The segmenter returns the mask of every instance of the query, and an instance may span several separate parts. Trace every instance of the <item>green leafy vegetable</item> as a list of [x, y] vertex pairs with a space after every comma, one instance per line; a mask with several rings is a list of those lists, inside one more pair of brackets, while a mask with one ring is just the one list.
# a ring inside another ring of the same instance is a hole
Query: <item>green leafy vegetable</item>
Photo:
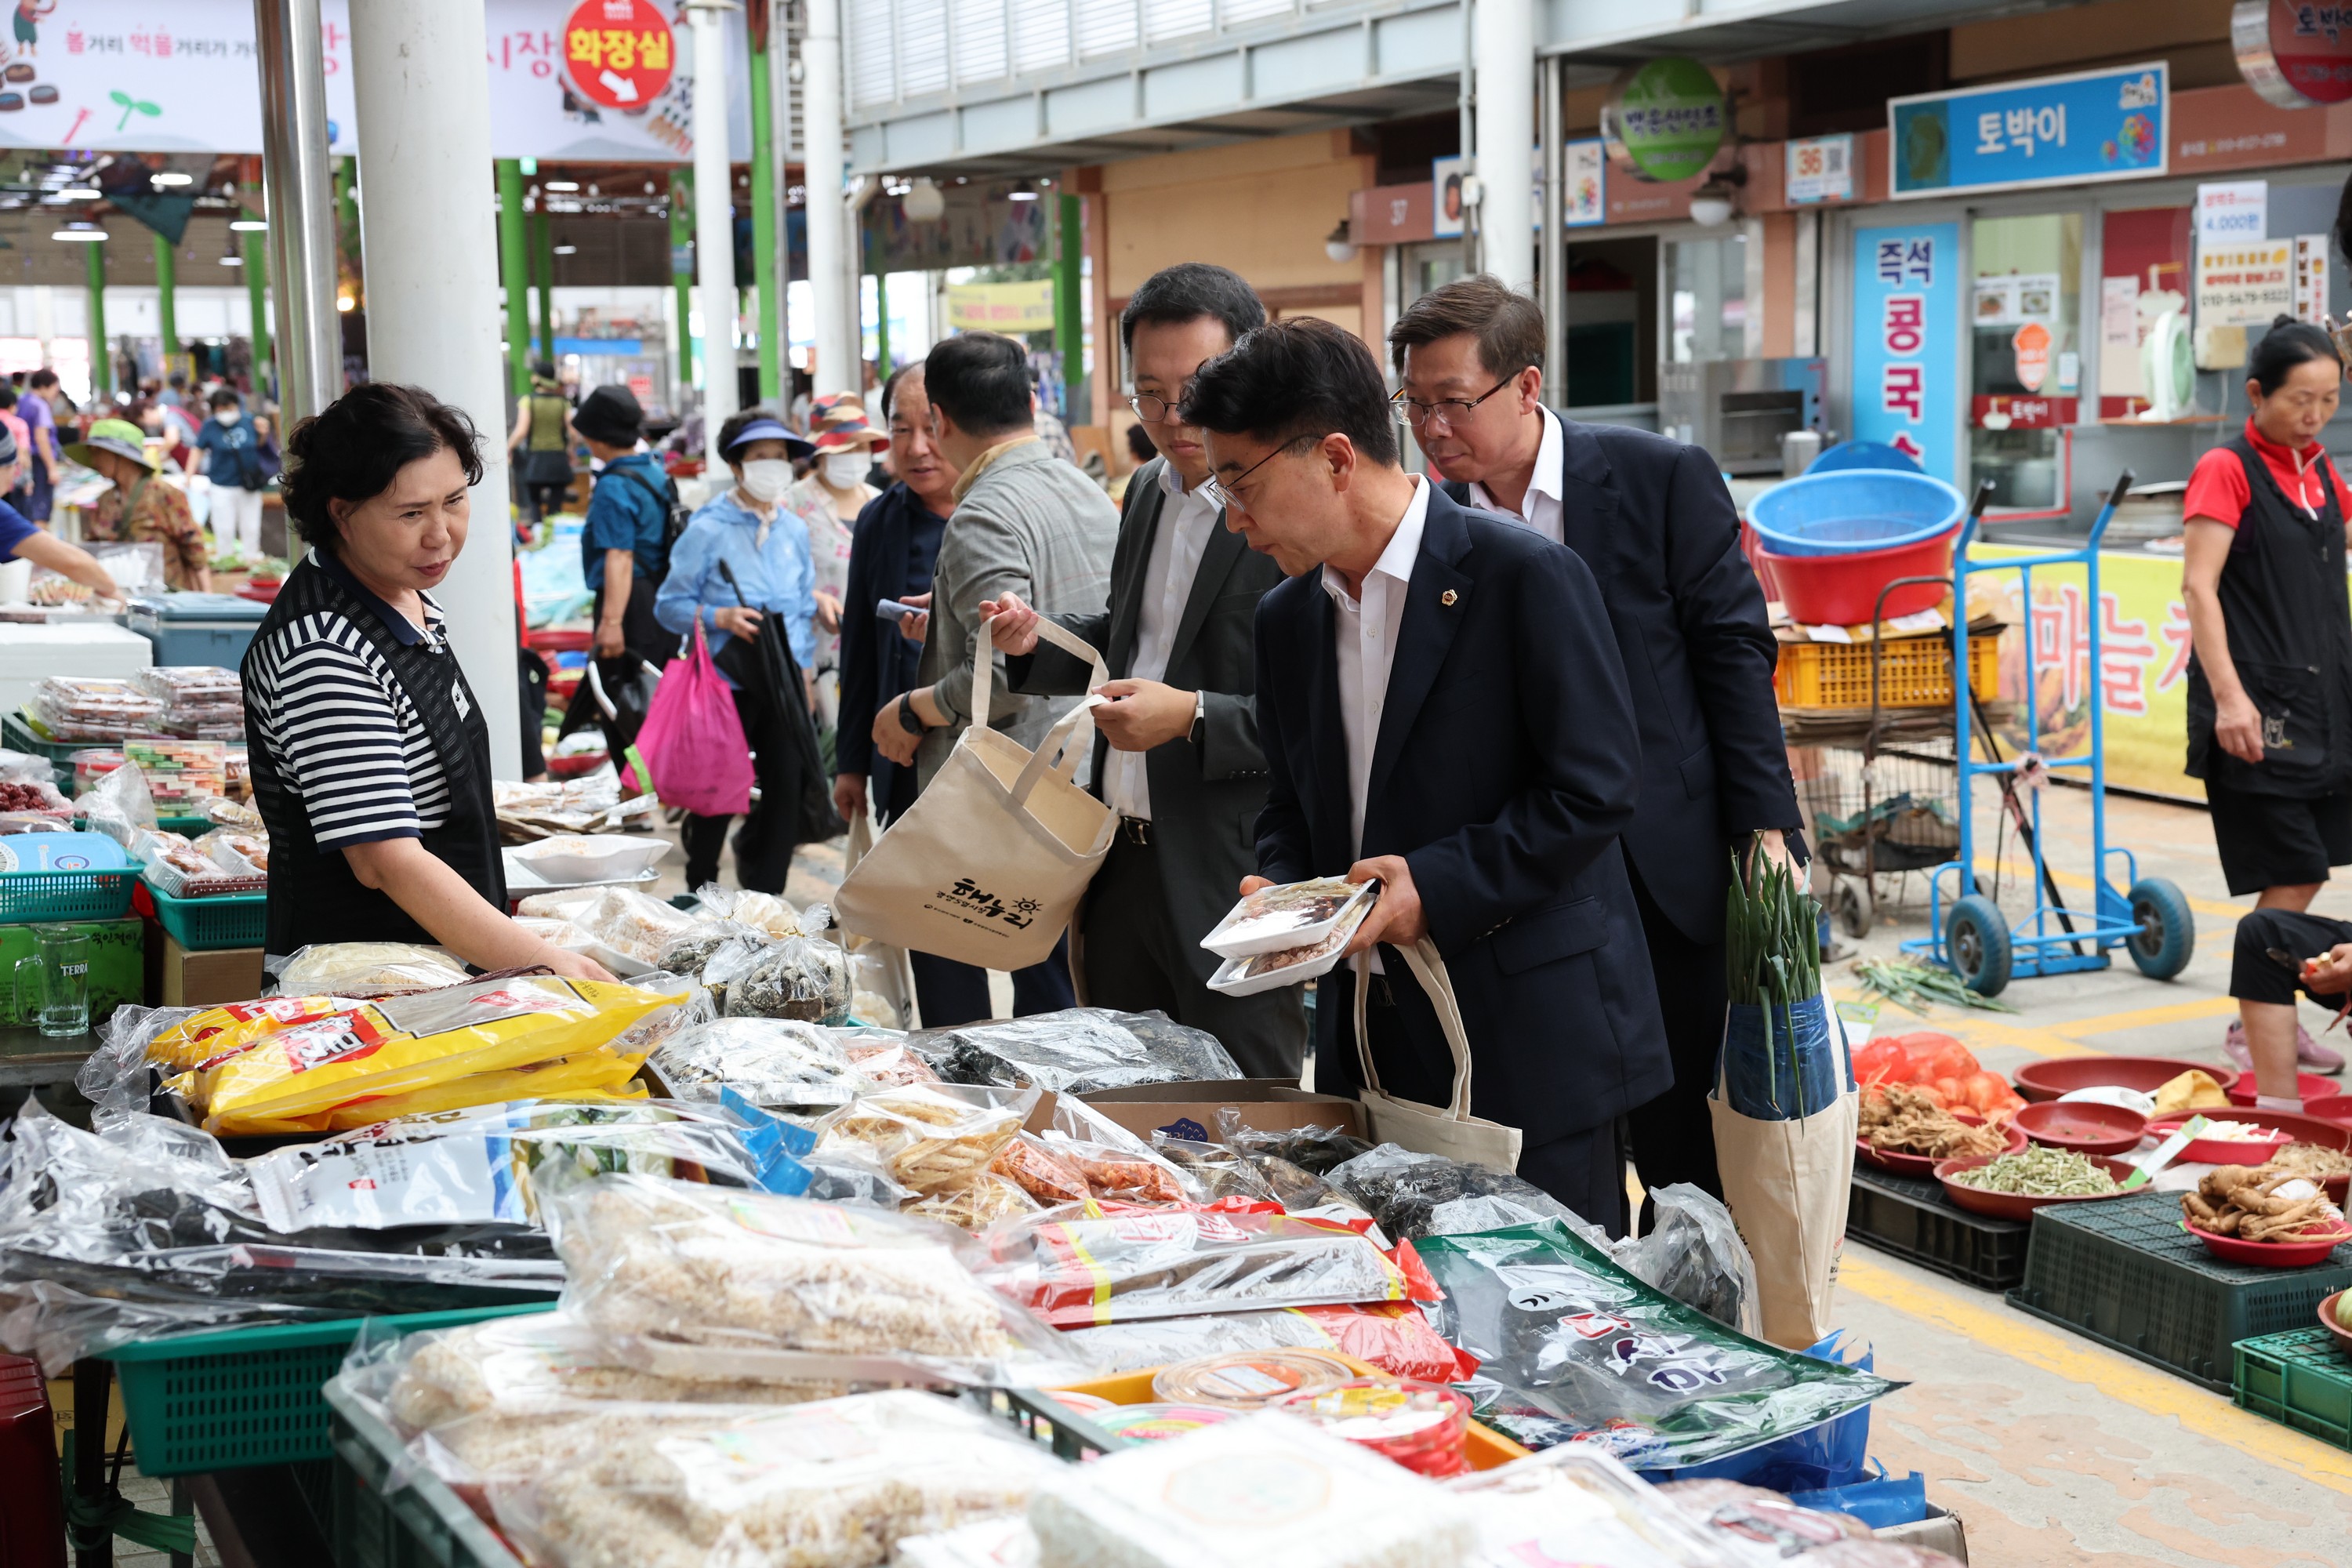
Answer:
[[1931, 1004], [2015, 1014], [2015, 1006], [1969, 990], [1957, 976], [1944, 969], [1897, 959], [1864, 959], [1857, 964], [1855, 973], [1867, 990], [1879, 994], [1916, 1015], [1925, 1016]]

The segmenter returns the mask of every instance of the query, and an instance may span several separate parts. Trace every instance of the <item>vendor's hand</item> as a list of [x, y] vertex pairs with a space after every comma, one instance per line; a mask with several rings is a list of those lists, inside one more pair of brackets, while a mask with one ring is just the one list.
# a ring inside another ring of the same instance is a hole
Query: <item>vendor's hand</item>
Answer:
[[899, 636], [920, 647], [927, 639], [929, 611], [932, 599], [932, 594], [928, 591], [920, 595], [904, 595], [898, 602], [916, 608], [919, 613], [905, 616], [898, 620]]
[[2230, 697], [2216, 696], [2215, 737], [2228, 753], [2251, 764], [2259, 764], [2263, 759], [2261, 713], [2242, 690]]
[[2303, 979], [2309, 991], [2315, 995], [2337, 995], [2352, 988], [2352, 942], [2336, 945], [2326, 953], [2306, 961], [2303, 970]]
[[762, 616], [760, 611], [743, 606], [729, 606], [712, 611], [710, 620], [714, 626], [733, 635], [750, 639], [758, 637]]
[[609, 984], [617, 983], [616, 977], [598, 963], [583, 954], [550, 944], [539, 961], [561, 976], [572, 979]]
[[1156, 681], [1125, 679], [1108, 681], [1094, 691], [1115, 700], [1093, 710], [1093, 720], [1115, 751], [1144, 752], [1188, 734], [1192, 726], [1196, 703], [1195, 694]]
[[1343, 958], [1369, 949], [1377, 942], [1406, 948], [1428, 934], [1426, 919], [1408, 862], [1401, 856], [1381, 856], [1358, 861], [1345, 875], [1350, 884], [1377, 879], [1383, 885], [1371, 908], [1346, 950]]
[[903, 696], [878, 709], [872, 727], [871, 739], [875, 749], [894, 763], [907, 766], [914, 762], [920, 738], [903, 728], [899, 715], [906, 700]]
[[1038, 641], [1037, 626], [1039, 616], [1034, 608], [1026, 605], [1015, 595], [1007, 592], [1001, 599], [982, 601], [978, 607], [982, 616], [989, 618], [992, 638], [998, 650], [1011, 657], [1023, 657], [1034, 652]]
[[620, 656], [625, 650], [622, 627], [618, 622], [600, 622], [595, 630], [593, 644], [593, 653], [597, 658], [612, 658]]
[[1260, 876], [1252, 875], [1244, 877], [1239, 885], [1239, 896], [1244, 899], [1260, 890], [1276, 885], [1269, 879]]
[[814, 595], [815, 605], [815, 621], [820, 629], [829, 634], [837, 633], [840, 628], [843, 605], [840, 598], [828, 591], [817, 590]]
[[860, 773], [842, 773], [835, 776], [832, 797], [837, 813], [845, 821], [853, 822], [867, 811], [867, 791], [866, 775]]

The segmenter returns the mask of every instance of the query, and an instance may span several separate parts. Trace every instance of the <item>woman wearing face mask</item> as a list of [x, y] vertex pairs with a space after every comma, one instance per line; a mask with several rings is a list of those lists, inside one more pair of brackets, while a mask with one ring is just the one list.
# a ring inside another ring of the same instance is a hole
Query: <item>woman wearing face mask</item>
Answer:
[[[782, 502], [793, 487], [793, 456], [808, 448], [767, 409], [756, 408], [735, 415], [720, 429], [719, 445], [735, 483], [698, 510], [670, 552], [669, 569], [655, 604], [655, 615], [666, 631], [686, 637], [699, 623], [715, 655], [731, 637], [756, 637], [767, 615], [781, 616], [795, 661], [809, 673], [815, 657], [809, 530]], [[748, 819], [737, 846], [737, 881], [746, 889], [781, 894], [794, 847], [791, 837], [793, 792], [765, 788]], [[688, 816], [682, 835], [690, 889], [716, 880], [729, 817]], [[781, 757], [785, 742], [766, 706], [737, 688], [737, 707], [754, 756]]]
[[814, 401], [810, 415], [816, 459], [808, 475], [789, 491], [784, 505], [805, 521], [814, 571], [816, 610], [816, 682], [818, 723], [824, 728], [833, 728], [837, 721], [842, 603], [846, 590], [856, 518], [879, 492], [866, 481], [877, 447], [887, 447], [888, 437], [870, 425], [861, 405], [848, 394], [837, 394]]

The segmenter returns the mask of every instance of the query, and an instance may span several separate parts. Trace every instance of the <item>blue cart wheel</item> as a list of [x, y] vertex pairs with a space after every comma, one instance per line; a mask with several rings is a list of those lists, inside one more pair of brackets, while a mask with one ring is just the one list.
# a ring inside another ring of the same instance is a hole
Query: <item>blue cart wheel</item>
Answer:
[[2195, 947], [2195, 927], [2187, 899], [2171, 880], [2151, 877], [2135, 883], [2126, 894], [2131, 918], [2138, 929], [2125, 941], [2132, 960], [2145, 976], [2168, 981], [2180, 973], [2190, 960]]
[[1948, 963], [1965, 986], [1983, 995], [1995, 995], [2004, 989], [2011, 977], [2012, 950], [2009, 926], [1999, 906], [1982, 895], [1969, 895], [1956, 901], [1948, 918], [1945, 935]]

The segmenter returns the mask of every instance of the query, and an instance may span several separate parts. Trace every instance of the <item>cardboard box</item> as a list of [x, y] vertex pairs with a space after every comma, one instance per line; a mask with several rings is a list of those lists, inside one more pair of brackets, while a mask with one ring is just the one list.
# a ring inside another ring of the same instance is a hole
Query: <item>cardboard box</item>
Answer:
[[1360, 1102], [1351, 1099], [1301, 1090], [1296, 1079], [1196, 1080], [1130, 1087], [1082, 1095], [1081, 1100], [1128, 1131], [1148, 1140], [1151, 1131], [1181, 1120], [1190, 1120], [1214, 1138], [1219, 1110], [1230, 1106], [1239, 1113], [1243, 1125], [1262, 1131], [1281, 1131], [1309, 1126], [1336, 1126], [1355, 1137], [1366, 1136]]
[[159, 1004], [167, 1006], [205, 1006], [256, 998], [262, 994], [264, 950], [259, 946], [190, 952], [166, 933], [159, 932], [161, 955], [157, 988]]
[[1930, 1503], [1927, 1517], [1915, 1522], [1881, 1528], [1874, 1531], [1874, 1538], [1942, 1552], [1965, 1565], [1969, 1562], [1963, 1524], [1958, 1516]]
[[[90, 1018], [93, 1026], [109, 1016], [119, 1004], [142, 1002], [146, 993], [144, 962], [145, 922], [135, 916], [113, 921], [61, 922], [90, 939], [89, 982]], [[37, 1022], [27, 1000], [19, 998], [16, 978], [16, 961], [37, 953], [37, 942], [31, 924], [0, 925], [0, 1026], [28, 1026]]]

